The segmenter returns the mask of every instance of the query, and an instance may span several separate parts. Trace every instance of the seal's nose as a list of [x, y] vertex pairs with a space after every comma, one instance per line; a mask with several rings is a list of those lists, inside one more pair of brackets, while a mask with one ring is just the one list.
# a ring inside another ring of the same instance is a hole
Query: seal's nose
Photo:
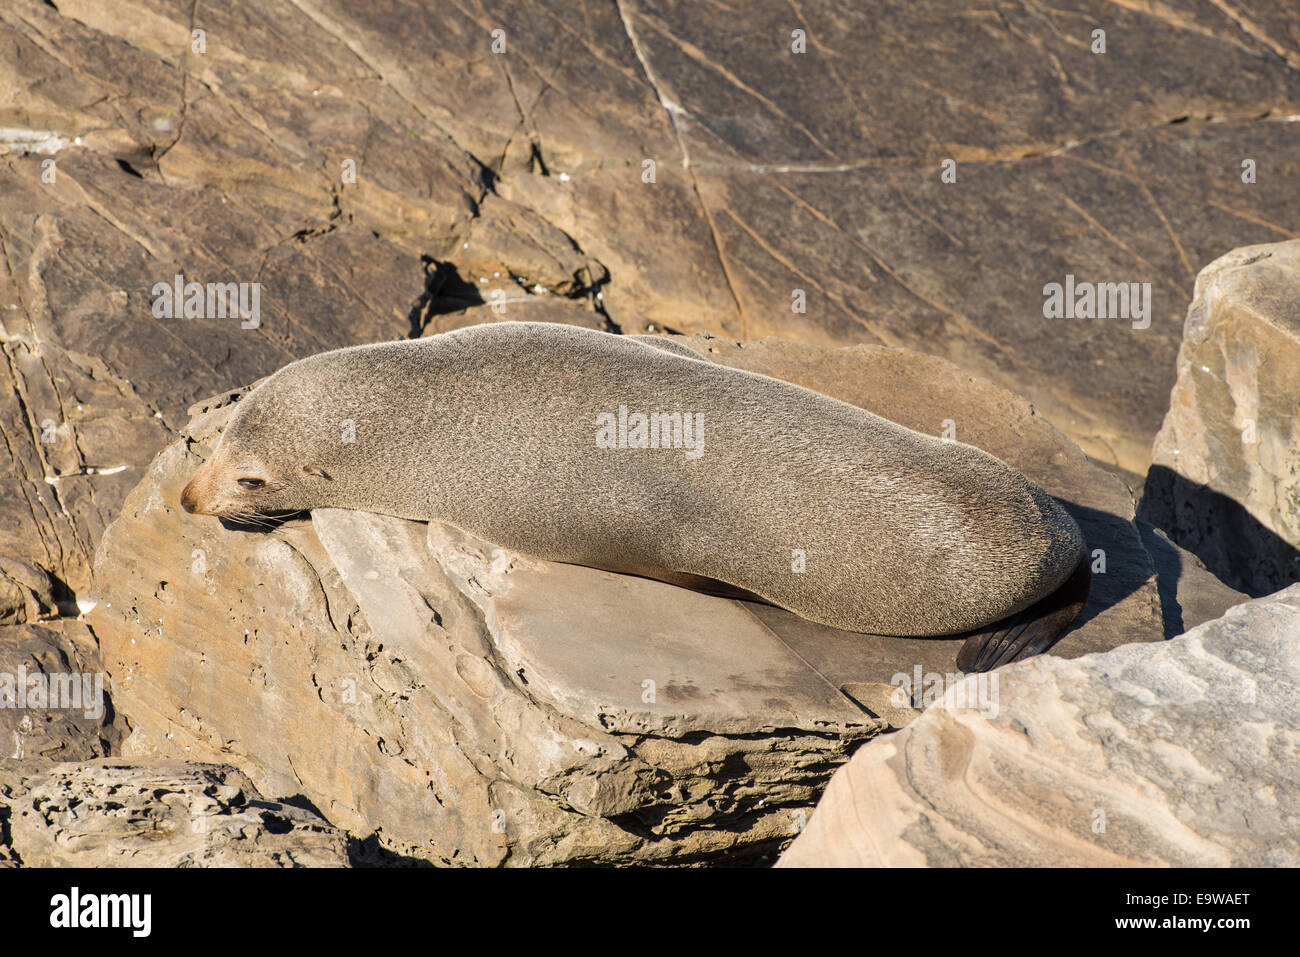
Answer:
[[185, 512], [193, 514], [197, 511], [197, 500], [194, 489], [195, 481], [191, 480], [183, 489], [180, 498], [180, 503]]

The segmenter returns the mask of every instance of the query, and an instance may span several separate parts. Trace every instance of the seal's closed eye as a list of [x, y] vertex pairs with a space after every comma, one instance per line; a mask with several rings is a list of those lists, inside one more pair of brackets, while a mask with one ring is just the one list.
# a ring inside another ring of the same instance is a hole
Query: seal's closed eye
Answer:
[[256, 490], [264, 488], [266, 483], [263, 479], [257, 478], [247, 477], [237, 479], [237, 484], [246, 489], [252, 490]]

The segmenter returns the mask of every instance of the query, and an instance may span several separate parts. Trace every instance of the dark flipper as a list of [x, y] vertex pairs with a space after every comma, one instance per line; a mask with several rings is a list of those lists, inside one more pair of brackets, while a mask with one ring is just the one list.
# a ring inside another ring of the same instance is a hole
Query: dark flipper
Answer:
[[970, 634], [957, 655], [956, 665], [964, 672], [985, 672], [1011, 662], [1025, 659], [1046, 652], [1066, 632], [1082, 610], [1089, 596], [1091, 582], [1090, 559], [1085, 555], [1070, 578], [1056, 591], [1025, 610]]

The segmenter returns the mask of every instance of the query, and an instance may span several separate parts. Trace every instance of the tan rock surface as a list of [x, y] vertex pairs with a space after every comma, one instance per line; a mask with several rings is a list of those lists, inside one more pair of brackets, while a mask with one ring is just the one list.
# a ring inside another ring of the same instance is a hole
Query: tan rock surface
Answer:
[[29, 621], [53, 612], [62, 603], [64, 612], [75, 614], [74, 595], [89, 589], [91, 560], [98, 538], [169, 433], [127, 382], [111, 374], [103, 361], [22, 337], [0, 343], [0, 480], [0, 594], [7, 595], [1, 607], [13, 607], [13, 612], [0, 612], [0, 621], [19, 616], [15, 602], [23, 604], [22, 618]]
[[779, 866], [1297, 866], [1300, 862], [1300, 801], [1293, 783], [1300, 770], [1300, 659], [1295, 650], [1300, 630], [1300, 585], [1265, 598], [1247, 602], [1169, 642], [1132, 645], [1070, 661], [1046, 656], [1000, 669], [994, 713], [958, 703], [958, 686], [903, 730], [868, 743], [833, 779], [806, 829], [782, 857]]

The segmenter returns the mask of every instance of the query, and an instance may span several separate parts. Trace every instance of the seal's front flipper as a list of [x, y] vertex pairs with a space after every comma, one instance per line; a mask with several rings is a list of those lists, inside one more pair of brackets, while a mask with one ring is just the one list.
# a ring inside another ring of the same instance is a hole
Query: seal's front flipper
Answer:
[[957, 665], [963, 672], [985, 672], [1011, 662], [1025, 659], [1046, 652], [1066, 632], [1082, 610], [1089, 596], [1091, 581], [1089, 558], [1085, 555], [1070, 578], [1056, 591], [1029, 608], [980, 630], [970, 633], [957, 656]]

